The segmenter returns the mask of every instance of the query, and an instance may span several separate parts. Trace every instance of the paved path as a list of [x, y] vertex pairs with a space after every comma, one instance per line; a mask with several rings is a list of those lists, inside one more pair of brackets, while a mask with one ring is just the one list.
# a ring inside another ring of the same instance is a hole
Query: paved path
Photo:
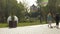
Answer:
[[[43, 24], [45, 25], [40, 25], [28, 26], [23, 27], [11, 28], [0, 28], [0, 34], [60, 34], [60, 29], [54, 28], [49, 28], [48, 29], [47, 24]], [[51, 25], [54, 26], [55, 26], [55, 24]]]

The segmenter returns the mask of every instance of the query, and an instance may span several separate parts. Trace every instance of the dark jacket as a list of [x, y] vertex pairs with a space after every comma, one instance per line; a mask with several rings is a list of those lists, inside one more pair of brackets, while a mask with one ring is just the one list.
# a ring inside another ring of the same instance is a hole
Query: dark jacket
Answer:
[[59, 21], [59, 14], [56, 14], [55, 19], [57, 21]]

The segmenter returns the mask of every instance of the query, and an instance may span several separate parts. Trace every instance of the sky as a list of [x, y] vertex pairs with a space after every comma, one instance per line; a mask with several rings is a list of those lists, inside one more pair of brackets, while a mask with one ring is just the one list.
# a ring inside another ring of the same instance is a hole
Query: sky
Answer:
[[[25, 2], [26, 2], [28, 6], [30, 6], [34, 4], [34, 5], [38, 5], [36, 3], [37, 0], [25, 0]], [[23, 2], [23, 0], [17, 0], [19, 4], [20, 1]]]
[[[23, 1], [26, 3], [27, 3], [28, 8], [31, 8], [29, 7], [33, 5], [33, 4], [37, 6], [36, 1], [38, 0], [21, 0], [17, 0], [19, 4], [20, 1], [23, 3]], [[44, 0], [45, 3], [47, 0]]]
[[[28, 7], [32, 6], [33, 4], [37, 6], [36, 2], [37, 0], [17, 0], [19, 4], [20, 1], [23, 3], [23, 1], [27, 4]], [[44, 0], [44, 2], [48, 2], [48, 0]], [[43, 3], [44, 5], [46, 4], [44, 3]]]

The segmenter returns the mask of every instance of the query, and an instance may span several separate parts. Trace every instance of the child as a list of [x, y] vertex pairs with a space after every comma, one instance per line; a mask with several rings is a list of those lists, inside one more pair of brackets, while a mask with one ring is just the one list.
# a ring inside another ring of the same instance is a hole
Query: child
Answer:
[[52, 28], [51, 24], [52, 22], [52, 18], [51, 13], [48, 13], [47, 17], [48, 27]]

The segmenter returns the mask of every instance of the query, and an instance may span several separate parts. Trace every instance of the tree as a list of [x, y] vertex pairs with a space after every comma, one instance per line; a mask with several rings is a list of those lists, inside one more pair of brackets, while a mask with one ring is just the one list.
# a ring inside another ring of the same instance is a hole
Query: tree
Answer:
[[58, 12], [59, 14], [59, 12], [58, 8], [59, 10], [60, 0], [49, 0], [48, 3], [48, 7], [49, 11], [53, 14], [56, 14]]
[[0, 22], [4, 22], [5, 20], [4, 21], [5, 17], [5, 13], [6, 5], [6, 0], [0, 0]]
[[[11, 14], [13, 15], [14, 14], [14, 15], [17, 15], [20, 18], [23, 17], [24, 14], [25, 8], [24, 4], [22, 4], [21, 2], [20, 3], [17, 3], [17, 1], [16, 0], [0, 0], [0, 21], [2, 21], [3, 22], [5, 18], [5, 22], [7, 20], [7, 17]], [[20, 17], [19, 16], [20, 16]]]
[[25, 9], [24, 5], [20, 2], [17, 6], [17, 9], [16, 14], [21, 22], [22, 19], [24, 19], [25, 13]]
[[45, 18], [44, 17], [44, 14], [45, 16], [43, 9], [43, 7], [42, 2], [45, 0], [37, 0], [38, 7], [38, 9], [39, 7], [38, 12], [40, 12], [40, 23], [41, 21], [41, 17]]

